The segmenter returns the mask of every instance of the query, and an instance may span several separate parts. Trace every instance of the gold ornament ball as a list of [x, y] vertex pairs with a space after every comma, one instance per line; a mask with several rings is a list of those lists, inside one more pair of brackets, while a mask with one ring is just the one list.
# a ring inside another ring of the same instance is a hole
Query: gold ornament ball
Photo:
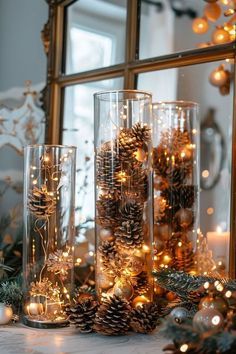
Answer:
[[102, 274], [98, 274], [97, 277], [98, 286], [102, 289], [104, 290], [108, 289], [112, 287], [114, 283], [114, 278], [105, 274], [101, 273]]
[[193, 20], [192, 25], [193, 32], [195, 32], [197, 34], [203, 34], [207, 32], [209, 27], [207, 20], [204, 18], [197, 18]]
[[133, 255], [129, 257], [129, 261], [127, 266], [126, 269], [128, 273], [132, 276], [136, 276], [142, 272], [143, 270], [144, 264], [144, 260], [140, 257]]
[[215, 44], [224, 44], [230, 42], [230, 35], [227, 31], [222, 28], [217, 28], [212, 34], [212, 42]]
[[229, 74], [227, 70], [224, 70], [224, 68], [222, 65], [212, 71], [209, 77], [209, 79], [210, 83], [214, 86], [220, 87], [226, 84], [229, 79]]
[[133, 301], [132, 302], [132, 307], [137, 308], [137, 307], [141, 307], [145, 304], [149, 303], [150, 301], [146, 296], [143, 295], [135, 297]]
[[221, 9], [220, 5], [217, 4], [219, 3], [209, 3], [205, 6], [204, 10], [204, 14], [206, 18], [210, 21], [215, 22], [221, 15]]
[[181, 209], [175, 214], [175, 218], [177, 222], [181, 227], [181, 228], [185, 229], [189, 227], [192, 223], [193, 219], [193, 214], [192, 210], [188, 209]]
[[130, 300], [132, 297], [134, 292], [132, 284], [127, 280], [125, 279], [118, 279], [115, 284], [113, 289], [114, 291], [114, 295], [119, 296], [117, 297], [123, 298], [127, 300]]
[[172, 232], [171, 226], [167, 224], [163, 224], [159, 225], [155, 224], [154, 227], [154, 239], [159, 239], [163, 241], [168, 241], [171, 236]]
[[161, 297], [162, 296], [165, 294], [165, 289], [159, 286], [160, 285], [155, 285], [154, 288], [154, 293], [159, 296]]
[[100, 232], [100, 237], [102, 241], [112, 241], [114, 240], [114, 236], [112, 230], [110, 229], [101, 229]]
[[167, 292], [166, 297], [167, 300], [170, 301], [174, 301], [177, 297], [177, 295], [175, 293], [171, 292]]
[[218, 311], [224, 316], [225, 316], [228, 310], [228, 305], [227, 301], [223, 298], [218, 296], [214, 297], [209, 295], [200, 300], [199, 309], [214, 309]]
[[155, 241], [153, 245], [154, 253], [154, 255], [159, 255], [163, 252], [164, 248], [165, 247], [163, 242], [162, 241], [158, 239], [158, 240]]
[[205, 332], [209, 330], [218, 330], [222, 328], [224, 324], [224, 318], [222, 314], [218, 311], [214, 309], [210, 309], [206, 308], [208, 309], [202, 309], [200, 310], [194, 315], [193, 320], [193, 327], [196, 331]]
[[4, 325], [9, 323], [11, 321], [13, 314], [12, 308], [10, 306], [6, 306], [4, 303], [0, 303], [0, 325]]

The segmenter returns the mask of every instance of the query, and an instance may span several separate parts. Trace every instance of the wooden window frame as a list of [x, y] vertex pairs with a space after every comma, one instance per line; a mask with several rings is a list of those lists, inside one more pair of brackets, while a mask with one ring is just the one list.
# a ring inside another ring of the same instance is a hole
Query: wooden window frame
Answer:
[[[83, 83], [120, 77], [124, 77], [124, 89], [135, 89], [137, 85], [137, 80], [138, 74], [165, 69], [170, 69], [222, 60], [226, 58], [233, 59], [236, 64], [236, 43], [232, 42], [224, 45], [213, 46], [200, 49], [196, 49], [140, 60], [139, 59], [139, 31], [141, 0], [127, 0], [126, 46], [125, 49], [125, 59], [123, 63], [93, 70], [67, 75], [62, 72], [62, 68], [65, 60], [65, 49], [63, 49], [66, 20], [66, 7], [72, 4], [77, 0], [46, 0], [49, 6], [49, 19], [47, 25], [49, 46], [47, 66], [47, 84], [44, 93], [44, 97], [46, 116], [46, 142], [50, 144], [60, 144], [62, 139], [62, 131], [64, 104], [64, 95], [65, 87]], [[232, 135], [232, 158], [231, 181], [231, 204], [230, 227], [230, 276], [235, 278], [236, 272], [236, 93], [236, 72], [234, 63], [234, 85]]]

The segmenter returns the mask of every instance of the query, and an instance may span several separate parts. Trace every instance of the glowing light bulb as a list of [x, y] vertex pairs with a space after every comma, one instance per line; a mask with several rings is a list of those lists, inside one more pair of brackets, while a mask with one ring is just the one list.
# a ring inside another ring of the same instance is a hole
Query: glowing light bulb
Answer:
[[204, 18], [197, 18], [193, 20], [192, 25], [193, 32], [197, 33], [198, 34], [202, 34], [206, 33], [209, 27], [207, 20]]
[[184, 344], [180, 346], [180, 351], [184, 353], [187, 352], [187, 351], [189, 347], [187, 344]]
[[213, 317], [212, 320], [212, 324], [216, 326], [219, 325], [219, 324], [221, 320], [220, 316], [217, 315]]

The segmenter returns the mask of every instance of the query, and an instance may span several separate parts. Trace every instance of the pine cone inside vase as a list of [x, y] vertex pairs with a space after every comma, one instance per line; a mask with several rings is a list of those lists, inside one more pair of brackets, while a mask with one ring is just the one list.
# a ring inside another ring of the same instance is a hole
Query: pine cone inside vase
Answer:
[[127, 333], [129, 329], [130, 324], [130, 315], [131, 309], [127, 301], [118, 297], [114, 295], [104, 300], [104, 302], [100, 306], [96, 314], [94, 326], [94, 330], [98, 333], [105, 335], [123, 335]]
[[134, 291], [139, 295], [142, 295], [146, 293], [150, 290], [150, 286], [147, 272], [144, 271], [139, 274], [139, 275], [135, 277]]
[[101, 242], [100, 246], [98, 248], [103, 266], [109, 268], [109, 264], [111, 260], [115, 258], [117, 252], [115, 244], [115, 243], [116, 242], [104, 240], [106, 241]]
[[93, 332], [93, 327], [96, 313], [98, 306], [97, 302], [95, 300], [91, 299], [86, 299], [84, 300], [79, 302], [72, 306], [67, 308], [66, 312], [69, 316], [68, 318], [70, 323], [74, 325], [78, 329], [80, 333], [89, 333]]
[[48, 194], [46, 186], [42, 186], [40, 189], [36, 187], [35, 186], [30, 194], [29, 193], [28, 199], [28, 203], [29, 209], [36, 217], [41, 218], [47, 218], [49, 217], [55, 212], [56, 208], [56, 202], [53, 198], [53, 197]]
[[180, 205], [183, 208], [190, 208], [193, 206], [196, 196], [196, 188], [192, 185], [182, 185], [184, 186], [179, 186]]
[[126, 221], [122, 222], [122, 224], [117, 230], [115, 233], [116, 241], [117, 245], [128, 249], [133, 248], [140, 248], [143, 244], [144, 240], [144, 236], [143, 232], [142, 225], [140, 222], [136, 222], [132, 220], [133, 221]]
[[143, 204], [133, 201], [132, 202], [128, 202], [123, 205], [120, 209], [120, 211], [121, 219], [124, 221], [130, 221], [135, 220], [133, 221], [141, 222], [143, 217]]
[[101, 149], [97, 152], [96, 161], [97, 181], [100, 188], [112, 194], [119, 193], [121, 183], [117, 177], [121, 171], [121, 166], [119, 156], [112, 146], [110, 142], [107, 142], [102, 145]]
[[181, 246], [177, 246], [175, 250], [175, 257], [174, 264], [174, 268], [179, 271], [189, 272], [193, 269], [194, 265], [194, 255], [193, 248], [191, 242], [184, 243], [180, 242]]
[[117, 140], [118, 150], [119, 152], [119, 156], [122, 161], [129, 163], [131, 159], [133, 162], [134, 160], [134, 154], [137, 149], [137, 142], [134, 136], [131, 135], [131, 130], [129, 129], [124, 129], [119, 132], [119, 137]]
[[143, 127], [140, 123], [136, 123], [132, 128], [132, 135], [135, 139], [138, 147], [142, 147], [144, 143], [145, 143], [149, 142], [151, 138], [150, 129], [147, 125], [144, 124]]
[[158, 323], [159, 315], [159, 310], [157, 304], [151, 303], [147, 303], [149, 304], [144, 304], [144, 305], [132, 310], [131, 315], [131, 320], [130, 324], [132, 329], [136, 332], [141, 333], [149, 333], [153, 331], [156, 327]]
[[111, 228], [117, 225], [117, 221], [118, 205], [119, 205], [117, 200], [115, 199], [113, 195], [108, 194], [104, 194], [99, 196], [99, 199], [96, 204], [97, 210], [97, 215], [98, 213], [97, 220], [98, 224], [102, 225], [105, 228]]

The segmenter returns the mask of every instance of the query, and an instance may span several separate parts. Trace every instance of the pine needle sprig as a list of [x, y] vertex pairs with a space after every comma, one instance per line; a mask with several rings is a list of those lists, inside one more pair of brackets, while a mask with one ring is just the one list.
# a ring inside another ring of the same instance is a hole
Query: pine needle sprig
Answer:
[[188, 274], [182, 271], [176, 271], [172, 269], [166, 269], [162, 270], [157, 270], [153, 272], [154, 277], [159, 285], [169, 291], [173, 292], [183, 300], [189, 300], [190, 293], [194, 293], [206, 282], [212, 283], [217, 280], [221, 282], [227, 290], [231, 290], [232, 291], [236, 290], [236, 280], [222, 278], [218, 278], [209, 276], [196, 276]]
[[10, 280], [2, 281], [0, 284], [0, 301], [6, 304], [16, 306], [14, 307], [19, 307], [23, 299], [23, 292], [21, 284], [21, 279], [19, 276], [18, 278], [14, 278]]

